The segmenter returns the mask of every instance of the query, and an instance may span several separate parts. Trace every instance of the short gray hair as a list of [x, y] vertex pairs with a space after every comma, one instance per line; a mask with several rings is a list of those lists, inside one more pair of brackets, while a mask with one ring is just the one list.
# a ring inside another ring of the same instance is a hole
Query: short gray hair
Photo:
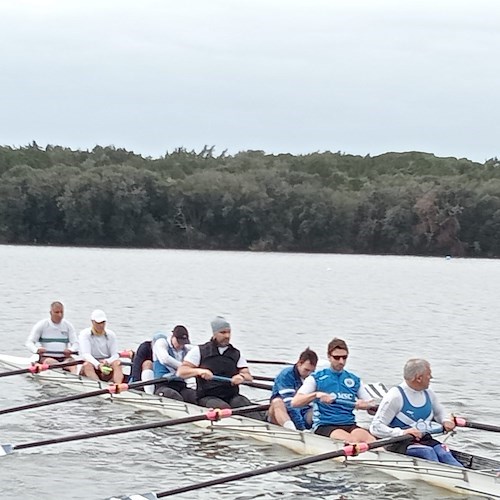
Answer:
[[427, 369], [430, 369], [430, 364], [427, 360], [419, 358], [412, 358], [407, 361], [404, 367], [404, 379], [411, 382], [417, 377], [424, 374]]

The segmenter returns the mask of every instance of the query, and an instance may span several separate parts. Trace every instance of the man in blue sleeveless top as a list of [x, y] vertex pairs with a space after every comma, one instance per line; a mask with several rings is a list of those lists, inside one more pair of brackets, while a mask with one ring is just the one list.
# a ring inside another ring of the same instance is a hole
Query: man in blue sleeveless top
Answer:
[[392, 437], [408, 434], [413, 435], [417, 442], [406, 446], [393, 447], [392, 451], [402, 452], [412, 456], [445, 463], [462, 467], [445, 445], [430, 437], [429, 432], [436, 428], [436, 423], [446, 431], [454, 430], [455, 425], [452, 419], [446, 418], [445, 411], [433, 391], [429, 387], [432, 374], [429, 362], [423, 359], [414, 358], [407, 361], [404, 367], [404, 382], [398, 386], [391, 388], [382, 400], [370, 428], [371, 432], [379, 438]]
[[[188, 330], [182, 325], [176, 325], [173, 330], [170, 338], [165, 334], [161, 332], [154, 335], [152, 341], [153, 366], [154, 378], [169, 377], [173, 377], [189, 351], [192, 347], [190, 343]], [[166, 381], [156, 385], [155, 390], [155, 394], [178, 400], [183, 400], [190, 403], [196, 404], [196, 394], [194, 390], [188, 387], [185, 381], [181, 379], [164, 380]]]
[[[193, 347], [186, 356], [182, 364], [177, 371], [177, 375], [183, 378], [196, 377], [197, 387], [197, 401], [199, 405], [214, 408], [233, 408], [252, 405], [247, 398], [239, 393], [239, 385], [244, 382], [254, 380], [247, 366], [246, 360], [241, 354], [230, 342], [231, 336], [231, 327], [225, 318], [218, 316], [211, 322], [212, 332], [212, 337], [210, 341], [202, 345]], [[231, 380], [226, 382], [213, 380], [214, 374]], [[248, 414], [254, 418], [264, 418], [259, 414]]]
[[318, 361], [318, 357], [316, 353], [307, 347], [300, 355], [296, 364], [285, 368], [281, 371], [275, 379], [270, 400], [269, 417], [269, 421], [289, 429], [296, 429], [301, 430], [310, 429], [312, 425], [312, 407], [308, 405], [301, 408], [292, 408], [291, 403], [292, 399], [298, 389], [302, 386], [304, 379], [308, 377], [316, 368]]
[[364, 388], [358, 376], [344, 369], [348, 356], [348, 348], [344, 340], [334, 338], [328, 345], [327, 354], [331, 366], [315, 372], [305, 379], [304, 383], [292, 400], [292, 407], [300, 407], [313, 403], [313, 429], [316, 434], [349, 442], [364, 442], [368, 443], [374, 441], [374, 437], [366, 430], [357, 426], [353, 409], [369, 409], [373, 404], [370, 396]]

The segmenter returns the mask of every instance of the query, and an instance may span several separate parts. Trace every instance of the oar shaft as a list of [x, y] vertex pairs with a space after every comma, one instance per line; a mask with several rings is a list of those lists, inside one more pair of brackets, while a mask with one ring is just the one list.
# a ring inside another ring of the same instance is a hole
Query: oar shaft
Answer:
[[16, 450], [24, 449], [48, 445], [81, 440], [132, 432], [157, 428], [162, 427], [166, 427], [177, 424], [190, 423], [206, 419], [206, 417], [200, 418], [200, 415], [194, 415], [181, 419], [177, 419], [174, 424], [172, 420], [167, 420], [151, 423], [109, 429], [90, 433], [73, 435], [27, 443], [16, 445], [12, 448]]
[[253, 364], [258, 364], [277, 365], [281, 365], [285, 366], [292, 365], [293, 363], [281, 361], [265, 360], [253, 360], [247, 359], [247, 362]]
[[38, 373], [42, 371], [61, 368], [68, 367], [81, 364], [85, 361], [81, 360], [73, 360], [67, 362], [52, 364], [54, 365], [35, 364], [28, 368], [23, 369], [19, 369], [11, 371], [5, 372], [0, 373], [0, 378], [5, 377], [21, 374], [34, 373]]
[[269, 404], [264, 405], [255, 405], [233, 409], [228, 412], [221, 410], [217, 413], [219, 417], [210, 412], [202, 414], [188, 416], [177, 419], [164, 420], [162, 421], [115, 428], [83, 434], [79, 434], [20, 444], [12, 446], [12, 450], [16, 450], [32, 448], [47, 445], [75, 441], [125, 433], [184, 424], [205, 420], [217, 420], [220, 418], [232, 415], [237, 415], [268, 410]]
[[47, 406], [94, 397], [109, 393], [123, 392], [129, 389], [134, 389], [166, 381], [165, 377], [151, 380], [147, 381], [134, 382], [129, 384], [118, 384], [118, 390], [116, 390], [117, 385], [109, 386], [103, 389], [87, 392], [75, 395], [71, 395], [44, 401], [18, 406], [8, 408], [0, 409], [0, 415]]
[[454, 417], [455, 424], [460, 427], [466, 427], [475, 429], [488, 431], [495, 432], [500, 432], [500, 426], [476, 422], [472, 422], [460, 417]]
[[[263, 384], [255, 382], [248, 381], [244, 381], [239, 385], [243, 385], [247, 386], [261, 389], [272, 390], [272, 386], [268, 384]], [[212, 380], [220, 382], [228, 383], [232, 383], [232, 379], [228, 377], [218, 376], [215, 375], [212, 379]]]
[[72, 395], [49, 400], [12, 407], [8, 408], [0, 409], [0, 415], [42, 407], [77, 400], [105, 394], [109, 390], [106, 389], [102, 390], [98, 390], [82, 394], [76, 395]]
[[256, 469], [206, 481], [192, 485], [185, 486], [162, 492], [156, 494], [157, 498], [161, 498], [201, 489], [207, 487], [226, 483], [242, 479], [293, 468], [331, 459], [346, 456], [350, 456], [370, 450], [382, 447], [399, 442], [412, 440], [413, 438], [408, 435], [393, 438], [383, 439], [367, 444], [362, 442], [358, 445], [349, 445], [341, 449], [317, 455], [307, 457], [287, 462]]

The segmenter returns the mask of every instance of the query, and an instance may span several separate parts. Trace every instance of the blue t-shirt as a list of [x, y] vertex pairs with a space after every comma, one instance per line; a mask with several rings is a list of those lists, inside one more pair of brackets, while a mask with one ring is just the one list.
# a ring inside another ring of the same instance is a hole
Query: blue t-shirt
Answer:
[[[333, 394], [339, 402], [330, 404], [323, 403], [318, 399], [313, 402], [313, 429], [323, 425], [350, 425], [355, 424], [354, 405], [356, 401], [361, 382], [359, 377], [345, 370], [338, 372], [333, 370], [329, 367], [312, 374], [316, 382], [316, 387], [317, 391]], [[347, 404], [340, 404], [345, 401]]]
[[306, 415], [310, 408], [310, 405], [300, 408], [293, 408], [291, 405], [291, 401], [297, 391], [301, 386], [303, 382], [295, 365], [284, 368], [280, 373], [279, 373], [274, 382], [271, 396], [271, 400], [279, 396], [284, 402], [291, 420], [295, 425], [298, 430], [303, 430], [312, 426], [307, 422]]

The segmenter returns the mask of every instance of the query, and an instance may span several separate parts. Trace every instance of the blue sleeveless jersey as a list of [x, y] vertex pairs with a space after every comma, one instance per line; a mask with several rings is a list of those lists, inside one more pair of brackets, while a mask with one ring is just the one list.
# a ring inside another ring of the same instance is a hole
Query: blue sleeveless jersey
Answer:
[[398, 427], [404, 429], [415, 427], [422, 431], [430, 430], [432, 426], [432, 421], [434, 416], [432, 408], [432, 404], [428, 392], [424, 390], [425, 398], [425, 402], [423, 406], [417, 407], [411, 405], [402, 387], [398, 386], [400, 392], [403, 400], [403, 405], [399, 413], [394, 418], [389, 425], [391, 427]]
[[[357, 398], [357, 394], [360, 388], [361, 382], [359, 377], [345, 370], [337, 372], [330, 368], [326, 368], [312, 374], [316, 382], [316, 387], [317, 391], [323, 392], [335, 395], [337, 399], [355, 403]], [[330, 404], [322, 403], [319, 399], [315, 399], [313, 405], [313, 429], [323, 425], [350, 425], [355, 424], [354, 408], [346, 405], [338, 404]]]
[[[159, 360], [154, 360], [153, 365], [154, 377], [157, 378], [176, 373], [176, 368], [166, 365], [162, 364]], [[167, 341], [167, 349], [168, 353], [171, 357], [175, 358], [175, 354], [173, 348], [168, 341], [167, 335], [161, 332], [157, 332], [153, 337], [152, 341], [152, 345], [154, 345], [154, 342], [162, 338]], [[183, 358], [188, 353], [187, 349], [183, 348], [184, 353]]]

